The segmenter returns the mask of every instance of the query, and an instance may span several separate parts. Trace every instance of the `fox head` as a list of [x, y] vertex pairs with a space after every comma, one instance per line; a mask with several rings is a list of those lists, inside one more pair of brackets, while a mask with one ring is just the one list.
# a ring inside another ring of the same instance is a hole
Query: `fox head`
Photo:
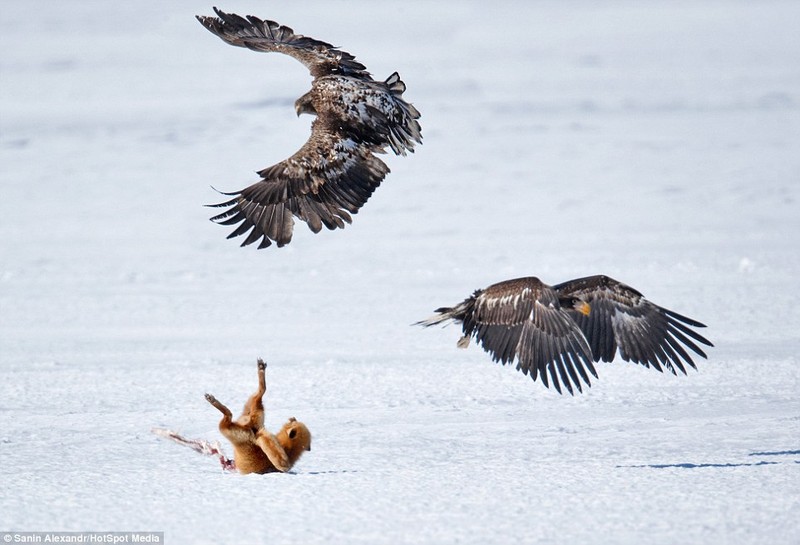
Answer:
[[293, 464], [303, 453], [311, 450], [311, 435], [308, 429], [303, 423], [298, 421], [292, 416], [282, 427], [276, 435], [278, 441], [286, 452]]

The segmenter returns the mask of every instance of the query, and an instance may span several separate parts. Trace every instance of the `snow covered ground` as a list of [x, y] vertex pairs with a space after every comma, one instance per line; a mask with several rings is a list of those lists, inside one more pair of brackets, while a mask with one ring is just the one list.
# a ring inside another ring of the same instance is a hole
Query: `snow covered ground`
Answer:
[[[194, 2], [25, 1], [0, 9], [0, 530], [164, 530], [167, 543], [797, 543], [800, 539], [800, 312], [797, 282], [800, 261], [800, 4], [794, 1], [612, 2], [233, 2], [220, 8], [277, 20], [355, 54], [379, 78], [398, 70], [408, 86], [406, 96], [421, 110], [425, 143], [413, 157], [386, 157], [393, 172], [346, 230], [313, 235], [301, 223], [286, 249], [240, 249], [202, 205], [220, 200], [210, 186], [233, 191], [257, 179], [253, 172], [289, 156], [307, 137], [310, 117], [296, 118], [291, 105], [311, 81], [303, 67], [288, 57], [258, 54], [224, 45], [193, 20], [212, 6]], [[476, 349], [456, 350], [457, 328], [423, 330], [409, 325], [493, 282], [530, 274], [552, 283], [605, 272], [641, 290], [652, 301], [705, 322], [715, 347], [686, 378], [615, 362], [599, 366], [600, 379], [581, 397], [560, 396]], [[314, 446], [289, 475], [243, 476], [222, 473], [216, 462], [151, 435], [151, 427], [170, 427], [192, 437], [218, 438], [218, 414], [202, 397], [208, 391], [237, 409], [253, 390], [258, 356], [268, 360], [267, 426], [275, 429], [292, 414], [309, 424]]]

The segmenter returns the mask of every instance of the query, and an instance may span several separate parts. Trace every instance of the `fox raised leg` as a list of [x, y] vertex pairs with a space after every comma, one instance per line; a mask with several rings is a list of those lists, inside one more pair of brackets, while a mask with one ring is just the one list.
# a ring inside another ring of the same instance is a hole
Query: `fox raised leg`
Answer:
[[242, 414], [237, 421], [238, 424], [254, 428], [257, 430], [263, 428], [264, 415], [263, 398], [266, 392], [265, 372], [266, 368], [266, 364], [260, 357], [257, 361], [258, 377], [258, 389], [248, 400], [245, 404]]
[[224, 405], [216, 399], [213, 395], [206, 393], [205, 398], [207, 401], [221, 412], [223, 413], [224, 417], [230, 421], [232, 417], [231, 411]]

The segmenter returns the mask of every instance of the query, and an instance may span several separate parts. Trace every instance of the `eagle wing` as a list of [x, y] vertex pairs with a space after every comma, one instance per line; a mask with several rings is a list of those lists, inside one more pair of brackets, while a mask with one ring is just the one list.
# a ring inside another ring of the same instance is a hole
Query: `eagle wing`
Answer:
[[654, 304], [633, 288], [606, 276], [598, 275], [565, 282], [554, 287], [560, 296], [571, 296], [580, 298], [590, 305], [591, 310], [588, 316], [573, 310], [567, 311], [586, 337], [589, 343], [595, 361], [603, 360], [607, 362], [613, 359], [618, 348], [623, 360], [633, 362], [662, 371], [662, 365], [676, 374], [675, 367], [686, 373], [684, 362], [692, 367], [697, 368], [686, 348], [705, 358], [706, 354], [694, 341], [709, 346], [714, 345], [689, 327], [706, 327], [701, 323]]
[[371, 81], [371, 77], [365, 66], [355, 60], [354, 56], [325, 42], [297, 34], [290, 28], [269, 20], [263, 20], [253, 16], [242, 17], [238, 15], [225, 13], [214, 7], [217, 17], [205, 16], [196, 16], [201, 24], [224, 41], [232, 45], [262, 52], [280, 52], [295, 58], [306, 66], [314, 78], [335, 73]]
[[246, 246], [261, 238], [260, 248], [269, 247], [274, 240], [280, 248], [291, 241], [295, 216], [307, 223], [313, 232], [319, 232], [323, 225], [329, 229], [342, 228], [369, 198], [389, 171], [389, 167], [374, 155], [375, 149], [349, 136], [320, 116], [312, 124], [311, 135], [302, 148], [289, 158], [259, 172], [261, 180], [238, 192], [223, 194], [236, 196], [231, 200], [211, 206], [228, 208], [224, 212], [210, 219], [224, 225], [239, 225], [227, 238], [232, 238], [250, 232], [241, 245]]
[[505, 364], [517, 359], [517, 368], [535, 380], [540, 374], [545, 387], [551, 380], [556, 390], [561, 394], [561, 382], [572, 395], [574, 386], [582, 392], [581, 380], [591, 386], [587, 371], [597, 377], [592, 361], [590, 349], [581, 331], [560, 306], [555, 292], [535, 278], [522, 278], [499, 283], [483, 290], [479, 290], [467, 301], [463, 321], [463, 331], [465, 336], [473, 335], [485, 350], [492, 354], [493, 360]]

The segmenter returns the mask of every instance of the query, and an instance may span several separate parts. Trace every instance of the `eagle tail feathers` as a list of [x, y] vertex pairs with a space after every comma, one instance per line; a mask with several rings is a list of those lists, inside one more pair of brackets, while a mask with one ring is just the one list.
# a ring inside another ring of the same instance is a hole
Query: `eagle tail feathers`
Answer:
[[435, 325], [441, 324], [445, 324], [453, 319], [451, 312], [454, 310], [450, 308], [441, 308], [434, 312], [438, 313], [428, 318], [414, 323], [413, 325], [419, 325], [425, 327], [429, 327]]
[[466, 302], [462, 302], [454, 307], [442, 307], [435, 310], [436, 314], [426, 319], [414, 323], [413, 325], [420, 325], [426, 327], [446, 323], [450, 321], [461, 322], [463, 321], [469, 309]]

